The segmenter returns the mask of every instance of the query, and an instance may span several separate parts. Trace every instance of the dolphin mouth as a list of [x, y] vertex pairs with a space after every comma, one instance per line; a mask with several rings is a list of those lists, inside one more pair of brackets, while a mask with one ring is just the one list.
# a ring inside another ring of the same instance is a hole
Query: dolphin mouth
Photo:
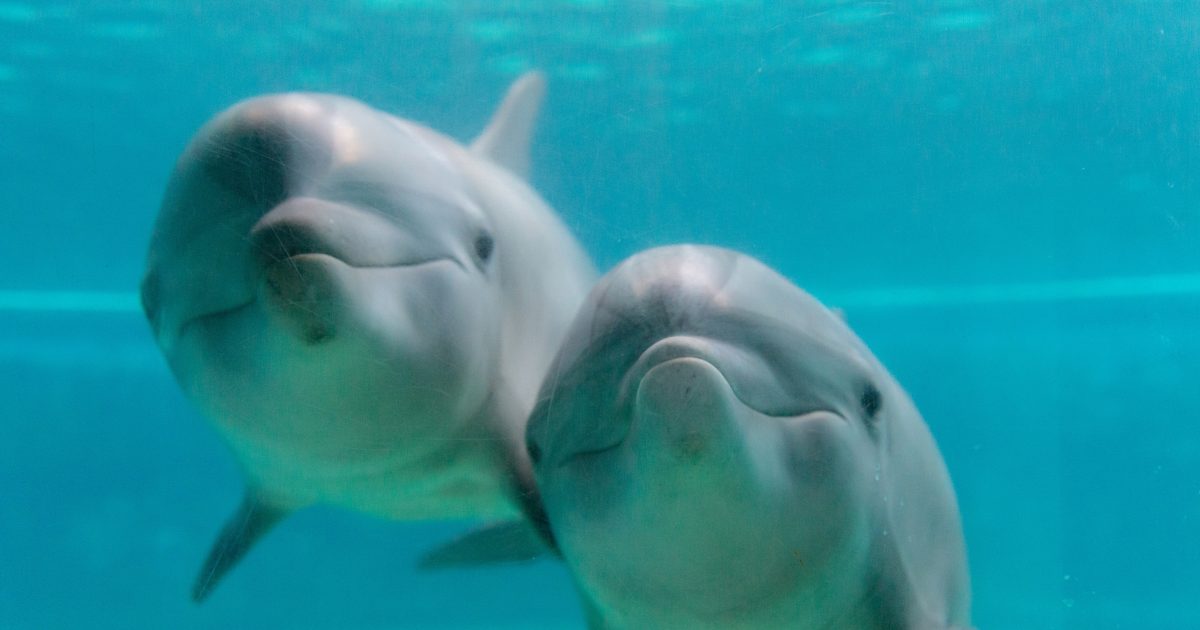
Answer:
[[260, 269], [299, 255], [310, 254], [323, 254], [344, 260], [337, 247], [333, 247], [317, 234], [317, 230], [305, 223], [296, 222], [278, 223], [266, 228], [259, 228], [252, 231], [250, 238], [250, 248]]
[[[627, 374], [621, 388], [622, 399], [634, 395], [640, 382], [651, 369], [678, 359], [697, 359], [708, 363], [725, 379], [737, 400], [746, 407], [764, 416], [790, 420], [804, 418], [813, 414], [832, 414], [844, 418], [844, 415], [831, 406], [817, 403], [799, 405], [789, 408], [767, 408], [755, 402], [755, 396], [744, 376], [738, 379], [739, 371], [744, 371], [752, 362], [754, 355], [719, 339], [690, 335], [674, 335], [659, 340], [645, 350]], [[789, 383], [794, 387], [804, 387], [802, 383]]]
[[623, 445], [628, 438], [628, 434], [612, 445], [575, 452], [561, 460], [558, 465], [559, 468], [564, 468], [593, 457], [600, 456], [618, 449]]
[[252, 298], [229, 307], [211, 310], [189, 317], [182, 321], [178, 327], [174, 336], [174, 341], [182, 340], [193, 326], [207, 320], [215, 319], [233, 315], [249, 308], [255, 303], [256, 299]]
[[255, 287], [254, 292], [244, 299], [227, 306], [205, 310], [183, 320], [175, 330], [174, 341], [181, 340], [196, 324], [235, 315], [254, 306], [260, 300], [257, 287], [268, 281], [268, 271], [271, 266], [292, 264], [296, 261], [304, 259], [324, 259], [338, 263], [353, 269], [414, 269], [427, 267], [440, 263], [449, 263], [461, 268], [463, 264], [452, 256], [439, 256], [387, 264], [361, 264], [342, 258], [336, 253], [327, 253], [319, 246], [319, 241], [298, 239], [294, 240], [278, 239], [279, 248], [256, 251], [258, 258], [250, 287]]
[[[737, 401], [746, 408], [765, 418], [773, 418], [789, 424], [801, 423], [834, 417], [843, 422], [851, 422], [847, 416], [833, 407], [819, 404], [805, 405], [790, 409], [766, 410], [755, 404], [737, 377], [739, 366], [746, 355], [739, 356], [737, 348], [716, 339], [700, 336], [682, 334], [665, 337], [653, 343], [641, 353], [620, 382], [615, 409], [629, 410], [643, 380], [653, 369], [678, 360], [692, 359], [702, 361], [713, 367], [727, 383]], [[574, 451], [560, 460], [559, 467], [567, 466], [582, 459], [602, 455], [620, 448], [629, 438], [633, 425], [631, 420], [609, 430], [597, 431], [593, 445]]]
[[339, 232], [306, 220], [280, 220], [255, 227], [249, 235], [250, 249], [258, 270], [263, 270], [270, 266], [299, 256], [314, 255], [329, 256], [353, 268], [392, 268], [416, 266], [443, 260], [449, 260], [461, 264], [452, 255], [430, 256], [407, 259], [387, 253], [355, 241]]

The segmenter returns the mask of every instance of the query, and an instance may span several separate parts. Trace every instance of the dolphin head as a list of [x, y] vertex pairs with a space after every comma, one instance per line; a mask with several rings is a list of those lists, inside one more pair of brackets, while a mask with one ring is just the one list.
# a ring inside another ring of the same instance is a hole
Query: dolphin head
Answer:
[[[595, 275], [589, 259], [551, 208], [521, 179], [528, 172], [530, 143], [546, 85], [542, 74], [530, 71], [514, 82], [484, 131], [468, 148], [435, 132], [339, 96], [295, 93], [257, 98], [233, 106], [201, 129], [182, 155], [169, 183], [149, 248], [141, 299], [156, 339], [183, 389], [216, 426], [232, 449], [247, 479], [247, 496], [219, 534], [195, 583], [193, 598], [203, 600], [263, 535], [295, 509], [321, 502], [395, 519], [508, 517], [522, 512], [543, 523], [522, 436], [541, 377]], [[484, 536], [452, 557], [495, 558], [494, 537]]]
[[[859, 600], [883, 582], [875, 539], [886, 521], [881, 476], [896, 423], [915, 413], [908, 399], [865, 346], [834, 313], [761, 263], [728, 250], [680, 245], [634, 255], [601, 280], [578, 315], [545, 381], [527, 430], [527, 442], [554, 536], [592, 603], [617, 626], [685, 623], [664, 614], [689, 615], [687, 623], [795, 623], [781, 611], [799, 601]], [[829, 604], [814, 620], [839, 626], [835, 603]]]
[[253, 99], [232, 107], [203, 128], [184, 152], [171, 179], [150, 244], [141, 300], [158, 342], [185, 392], [215, 421], [255, 483], [279, 494], [278, 503], [300, 505], [314, 500], [323, 482], [340, 491], [354, 487], [347, 479], [427, 456], [464, 428], [460, 425], [486, 398], [497, 351], [496, 241], [490, 219], [454, 160], [461, 147], [426, 129], [384, 114], [351, 99], [321, 94], [287, 94]]

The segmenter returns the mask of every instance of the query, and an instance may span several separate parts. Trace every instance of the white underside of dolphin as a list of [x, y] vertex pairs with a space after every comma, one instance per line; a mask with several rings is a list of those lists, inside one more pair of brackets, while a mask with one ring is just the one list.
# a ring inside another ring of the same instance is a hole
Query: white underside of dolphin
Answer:
[[529, 73], [514, 84], [488, 127], [470, 149], [426, 128], [343, 97], [321, 94], [287, 94], [251, 99], [224, 111], [200, 131], [182, 155], [170, 182], [149, 248], [142, 300], [158, 342], [183, 389], [213, 423], [236, 456], [248, 482], [246, 499], [218, 537], [193, 593], [200, 600], [259, 538], [288, 513], [315, 503], [331, 504], [395, 519], [479, 518], [505, 519], [539, 512], [523, 440], [524, 424], [542, 376], [595, 275], [591, 263], [553, 211], [522, 179], [528, 169], [530, 138], [545, 88], [541, 75]]
[[528, 426], [527, 440], [553, 535], [582, 592], [595, 628], [945, 629], [969, 626], [969, 580], [958, 508], [944, 463], [922, 418], [901, 387], [838, 316], [760, 262], [728, 250], [683, 246], [652, 249], [630, 258], [603, 278], [581, 308], [546, 379]]

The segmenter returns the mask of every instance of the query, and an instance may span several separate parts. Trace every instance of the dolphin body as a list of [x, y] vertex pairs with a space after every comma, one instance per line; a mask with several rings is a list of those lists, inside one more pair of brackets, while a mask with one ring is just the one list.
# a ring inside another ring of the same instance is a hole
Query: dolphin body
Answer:
[[905, 392], [839, 317], [760, 262], [727, 250], [693, 245], [652, 249], [626, 260], [598, 283], [579, 312], [547, 377], [527, 428], [527, 440], [552, 532], [581, 589], [594, 628], [663, 628], [926, 629], [969, 625], [969, 580], [959, 513], [945, 465], [923, 420]]
[[[595, 278], [592, 263], [550, 207], [525, 183], [530, 137], [545, 89], [543, 77], [533, 72], [516, 81], [485, 131], [469, 148], [423, 126], [385, 114], [355, 100], [328, 94], [292, 93], [250, 99], [225, 110], [202, 128], [184, 151], [170, 180], [149, 247], [141, 300], [158, 343], [185, 394], [207, 415], [232, 450], [247, 479], [247, 496], [218, 537], [192, 591], [198, 602], [264, 533], [291, 511], [321, 502], [393, 519], [478, 518], [501, 519], [539, 512], [522, 432], [540, 381], [572, 317]], [[484, 554], [485, 536], [466, 546], [465, 554]]]

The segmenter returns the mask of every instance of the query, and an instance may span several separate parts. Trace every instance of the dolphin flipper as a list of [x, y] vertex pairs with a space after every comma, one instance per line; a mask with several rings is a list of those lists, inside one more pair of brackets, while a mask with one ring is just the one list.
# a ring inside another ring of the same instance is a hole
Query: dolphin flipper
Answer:
[[547, 552], [547, 548], [536, 528], [524, 520], [494, 522], [469, 532], [424, 554], [417, 565], [424, 570], [436, 570], [450, 568], [464, 568], [476, 566], [528, 562], [536, 559]]
[[521, 76], [513, 83], [485, 129], [471, 145], [473, 151], [504, 167], [522, 178], [528, 178], [530, 162], [530, 145], [534, 128], [546, 91], [546, 81], [543, 73], [532, 71]]
[[192, 597], [195, 602], [200, 603], [210, 594], [227, 572], [233, 568], [255, 543], [290, 512], [267, 504], [252, 492], [248, 492], [237, 510], [226, 523], [213, 545], [206, 560], [193, 585]]

